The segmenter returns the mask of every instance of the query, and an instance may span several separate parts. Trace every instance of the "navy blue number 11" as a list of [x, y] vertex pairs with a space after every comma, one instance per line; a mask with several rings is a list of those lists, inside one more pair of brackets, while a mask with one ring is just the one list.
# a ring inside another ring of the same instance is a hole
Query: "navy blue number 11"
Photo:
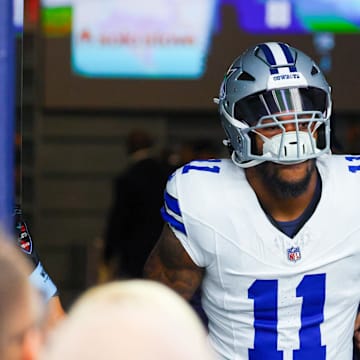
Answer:
[[[326, 346], [321, 346], [321, 338], [320, 325], [324, 319], [323, 315], [325, 298], [325, 274], [305, 275], [296, 289], [296, 297], [300, 297], [303, 299], [301, 311], [301, 327], [299, 332], [300, 348], [293, 350], [293, 360], [305, 360], [309, 359], [326, 360]], [[277, 316], [278, 298], [278, 280], [256, 280], [251, 286], [248, 291], [248, 297], [254, 300], [254, 326], [255, 330], [254, 349], [249, 349], [249, 360], [259, 360], [263, 359], [274, 360], [283, 360], [283, 351], [277, 349], [277, 325], [278, 321]]]

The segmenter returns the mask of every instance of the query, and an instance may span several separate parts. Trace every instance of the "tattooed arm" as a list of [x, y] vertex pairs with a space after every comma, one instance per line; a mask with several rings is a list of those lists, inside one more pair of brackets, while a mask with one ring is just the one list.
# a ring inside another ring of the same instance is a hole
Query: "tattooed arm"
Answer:
[[203, 269], [195, 265], [181, 244], [167, 224], [166, 224], [158, 241], [147, 261], [145, 265], [144, 272], [145, 277], [154, 280], [159, 281], [172, 288], [187, 300], [191, 298], [193, 294], [200, 284], [203, 276]]
[[360, 354], [360, 312], [358, 312], [358, 314], [356, 318], [355, 324], [354, 335], [354, 343], [356, 347], [356, 353], [359, 358]]

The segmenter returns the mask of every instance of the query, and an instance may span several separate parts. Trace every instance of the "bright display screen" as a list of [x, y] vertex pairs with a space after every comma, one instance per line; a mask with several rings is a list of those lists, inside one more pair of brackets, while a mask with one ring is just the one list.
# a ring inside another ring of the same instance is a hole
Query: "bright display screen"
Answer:
[[84, 77], [166, 79], [200, 79], [206, 70], [206, 64], [214, 36], [221, 31], [221, 10], [224, 5], [232, 8], [239, 29], [252, 34], [300, 34], [318, 32], [345, 33], [356, 33], [360, 31], [360, 0], [341, 1], [337, 0], [205, 0], [133, 0], [129, 1], [111, 0], [42, 0], [42, 22], [45, 33], [51, 36], [71, 35], [71, 62], [73, 72]]
[[355, 109], [359, 107], [358, 102], [348, 95], [349, 87], [354, 95], [360, 91], [358, 58], [349, 54], [355, 54], [358, 48], [360, 24], [360, 0], [147, 0], [41, 0], [40, 15], [44, 44], [44, 81], [47, 87], [44, 97], [45, 105], [50, 108], [79, 108], [83, 107], [125, 109], [214, 109], [212, 99], [218, 92], [219, 83], [231, 62], [249, 46], [266, 41], [283, 41], [306, 52], [317, 62], [332, 84], [336, 84], [333, 94], [337, 108]]
[[73, 5], [72, 28], [72, 65], [75, 72], [86, 76], [152, 78], [199, 78], [203, 74], [213, 27], [217, 0], [154, 0], [150, 1], [138, 0], [125, 1], [111, 0], [76, 0]]

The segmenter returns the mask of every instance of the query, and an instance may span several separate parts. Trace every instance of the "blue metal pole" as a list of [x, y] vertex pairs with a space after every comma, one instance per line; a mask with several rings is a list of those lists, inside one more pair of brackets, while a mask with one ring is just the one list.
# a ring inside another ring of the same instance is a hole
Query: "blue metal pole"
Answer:
[[15, 100], [15, 36], [13, 20], [13, 0], [0, 0], [0, 227], [9, 233], [12, 233], [12, 214], [14, 203], [14, 184], [15, 180], [14, 165], [14, 154], [15, 148], [14, 144]]

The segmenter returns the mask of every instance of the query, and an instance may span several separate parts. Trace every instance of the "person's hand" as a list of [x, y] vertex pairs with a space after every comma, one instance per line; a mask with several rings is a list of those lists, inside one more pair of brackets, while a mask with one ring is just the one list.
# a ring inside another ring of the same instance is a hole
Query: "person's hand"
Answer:
[[358, 314], [355, 321], [354, 334], [354, 344], [357, 349], [357, 351], [360, 351], [360, 313], [358, 313]]

